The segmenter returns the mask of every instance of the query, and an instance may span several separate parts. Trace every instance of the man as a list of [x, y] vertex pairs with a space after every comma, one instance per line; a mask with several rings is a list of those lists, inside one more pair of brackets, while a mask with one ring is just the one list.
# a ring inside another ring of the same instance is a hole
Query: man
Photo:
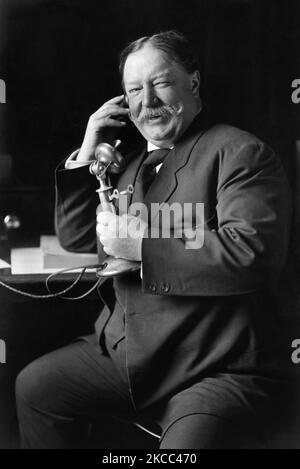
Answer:
[[[233, 127], [214, 123], [204, 110], [199, 92], [200, 80], [197, 61], [186, 38], [176, 31], [168, 31], [132, 42], [121, 54], [120, 65], [124, 94], [109, 100], [90, 117], [82, 145], [57, 172], [57, 229], [62, 245], [67, 249], [79, 251], [96, 250], [96, 184], [88, 169], [98, 144], [113, 140], [130, 119], [148, 143], [126, 156], [127, 168], [115, 182], [120, 193], [132, 183], [136, 189], [130, 202], [143, 202], [150, 211], [153, 204], [204, 206], [204, 221], [190, 214], [183, 220], [194, 233], [204, 232], [203, 243], [191, 245], [191, 239], [183, 232], [181, 238], [175, 235], [182, 221], [175, 217], [170, 223], [170, 236], [151, 236], [151, 224], [160, 222], [140, 217], [137, 229], [132, 229], [133, 214], [114, 215], [104, 210], [97, 216], [97, 232], [105, 254], [141, 262], [141, 272], [134, 272], [103, 282], [100, 292], [105, 305], [97, 324], [98, 337], [81, 338], [66, 347], [40, 358], [28, 366], [18, 377], [16, 392], [23, 448], [73, 448], [83, 444], [84, 420], [114, 414], [137, 422], [142, 417], [157, 425], [160, 436], [160, 448], [221, 448], [257, 447], [262, 444], [264, 429], [267, 433], [280, 416], [272, 414], [287, 392], [289, 351], [282, 347], [279, 337], [283, 335], [275, 293], [286, 259], [290, 234], [291, 200], [287, 180], [279, 160], [265, 144], [252, 135]], [[166, 149], [164, 160], [156, 162], [156, 171], [147, 190], [142, 191], [141, 169], [156, 148]]]

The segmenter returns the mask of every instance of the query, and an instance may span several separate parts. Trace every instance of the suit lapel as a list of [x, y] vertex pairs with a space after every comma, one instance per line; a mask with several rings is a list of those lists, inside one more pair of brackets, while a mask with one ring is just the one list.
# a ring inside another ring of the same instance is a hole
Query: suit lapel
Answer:
[[[200, 139], [212, 122], [206, 112], [202, 111], [196, 117], [185, 133], [177, 143], [175, 148], [171, 150], [154, 180], [146, 195], [144, 202], [149, 210], [151, 204], [156, 203], [161, 205], [169, 199], [177, 186], [177, 174], [184, 168], [188, 161], [193, 148], [198, 140]], [[146, 155], [146, 147], [145, 142], [139, 148], [128, 155], [126, 159], [129, 163], [124, 173], [120, 176], [117, 186], [119, 192], [126, 191], [129, 184], [134, 185], [138, 171]], [[129, 207], [132, 202], [132, 194], [124, 196], [126, 199], [118, 200], [116, 204], [121, 207], [121, 212], [127, 212]], [[159, 205], [157, 210], [159, 212]]]
[[193, 148], [198, 140], [200, 139], [210, 125], [209, 120], [203, 110], [194, 120], [189, 128], [168, 155], [159, 172], [155, 178], [145, 198], [145, 203], [149, 210], [151, 204], [155, 203], [162, 204], [167, 201], [175, 190], [178, 184], [177, 177], [178, 173], [184, 168], [188, 161]]

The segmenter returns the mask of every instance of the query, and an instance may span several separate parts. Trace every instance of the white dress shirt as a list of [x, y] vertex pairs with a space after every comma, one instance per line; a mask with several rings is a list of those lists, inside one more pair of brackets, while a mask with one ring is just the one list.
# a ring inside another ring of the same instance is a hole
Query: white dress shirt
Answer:
[[[77, 157], [80, 150], [81, 149], [77, 149], [69, 156], [65, 163], [65, 169], [73, 169], [85, 166], [91, 164], [91, 161], [87, 161], [83, 162], [84, 161], [77, 161]], [[155, 146], [155, 145], [148, 141], [147, 144], [147, 151], [150, 152], [159, 149], [160, 147]], [[156, 166], [156, 174], [159, 171], [163, 163], [163, 162]], [[172, 146], [169, 148], [171, 149], [174, 147]]]

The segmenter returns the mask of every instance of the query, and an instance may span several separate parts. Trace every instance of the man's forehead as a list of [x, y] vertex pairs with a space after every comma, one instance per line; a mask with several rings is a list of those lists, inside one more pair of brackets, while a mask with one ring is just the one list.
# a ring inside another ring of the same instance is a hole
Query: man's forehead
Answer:
[[145, 74], [149, 75], [154, 78], [172, 74], [178, 66], [176, 62], [164, 52], [156, 48], [150, 47], [145, 47], [137, 51], [132, 53], [128, 56], [124, 66], [123, 78], [125, 82], [135, 81]]

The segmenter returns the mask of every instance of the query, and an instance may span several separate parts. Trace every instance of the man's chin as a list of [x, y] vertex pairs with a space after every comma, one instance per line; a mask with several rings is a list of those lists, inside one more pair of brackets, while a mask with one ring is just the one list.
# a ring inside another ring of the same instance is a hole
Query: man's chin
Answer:
[[158, 128], [154, 128], [154, 126], [150, 128], [139, 129], [142, 134], [147, 141], [149, 141], [155, 145], [166, 144], [164, 143], [169, 143], [174, 140], [176, 134], [175, 129]]

